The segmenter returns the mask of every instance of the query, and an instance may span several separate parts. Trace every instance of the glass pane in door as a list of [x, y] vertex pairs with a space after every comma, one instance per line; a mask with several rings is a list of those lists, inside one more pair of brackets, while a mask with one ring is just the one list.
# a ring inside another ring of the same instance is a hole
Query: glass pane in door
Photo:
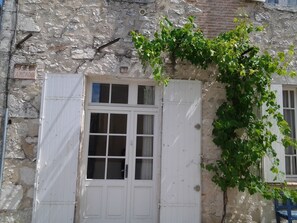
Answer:
[[107, 132], [108, 114], [104, 113], [91, 113], [90, 128], [90, 133], [107, 133]]
[[128, 91], [129, 87], [128, 85], [112, 84], [111, 99], [111, 103], [117, 103], [124, 104], [128, 104]]
[[150, 137], [144, 136], [137, 136], [136, 149], [136, 156], [139, 157], [152, 157], [153, 155], [153, 137], [149, 136]]
[[107, 136], [90, 135], [89, 140], [89, 156], [105, 156], [106, 154], [106, 148]]
[[92, 85], [92, 97], [91, 101], [97, 103], [108, 103], [109, 101], [109, 94], [110, 84], [94, 83]]
[[99, 158], [100, 159], [93, 158], [89, 158], [88, 160], [87, 177], [89, 179], [104, 179], [105, 165], [105, 159]]
[[112, 158], [110, 159], [109, 157], [108, 161], [107, 170], [107, 179], [124, 179], [125, 171], [125, 159], [120, 159]]
[[110, 117], [110, 133], [126, 134], [127, 128], [127, 115], [125, 114], [111, 114]]
[[154, 124], [153, 119], [154, 121], [154, 116], [152, 115], [138, 115], [137, 120], [137, 134], [149, 134], [149, 135], [153, 134], [153, 130]]
[[153, 160], [151, 159], [136, 159], [135, 179], [138, 180], [152, 180], [153, 170]]
[[137, 117], [137, 129], [136, 144], [135, 177], [136, 180], [152, 180], [153, 176], [153, 154], [154, 148], [153, 150], [154, 142], [154, 115], [138, 114]]
[[110, 136], [109, 139], [109, 146], [108, 155], [111, 156], [125, 156], [126, 150], [126, 136]]
[[137, 104], [152, 105], [154, 105], [155, 97], [155, 87], [153, 86], [145, 86], [139, 85], [138, 88], [138, 95]]

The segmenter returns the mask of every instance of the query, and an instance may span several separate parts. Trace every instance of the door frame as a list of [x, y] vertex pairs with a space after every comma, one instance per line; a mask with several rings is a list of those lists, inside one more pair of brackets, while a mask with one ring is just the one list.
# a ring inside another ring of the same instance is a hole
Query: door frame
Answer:
[[[155, 118], [154, 123], [154, 131], [157, 131], [154, 134], [155, 140], [154, 147], [156, 151], [154, 159], [153, 176], [157, 177], [154, 179], [155, 188], [154, 199], [157, 207], [155, 215], [158, 222], [159, 222], [160, 210], [160, 205], [161, 171], [161, 148], [162, 118], [162, 87], [156, 85], [156, 83], [152, 80], [140, 80], [104, 78], [98, 78], [90, 77], [92, 78], [87, 78], [85, 92], [84, 115], [82, 126], [81, 140], [78, 170], [79, 173], [77, 182], [75, 222], [79, 223], [82, 217], [82, 205], [84, 204], [83, 197], [85, 183], [84, 183], [86, 175], [87, 165], [87, 151], [88, 147], [86, 137], [88, 137], [88, 129], [89, 123], [87, 122], [88, 117], [92, 111], [97, 112], [103, 112], [105, 111], [110, 113], [117, 112], [144, 114], [154, 114]], [[114, 84], [125, 84], [129, 85], [129, 96], [128, 104], [115, 105], [113, 104], [106, 104], [102, 105], [91, 103], [91, 97], [92, 83], [96, 82]], [[129, 104], [129, 102], [137, 100], [137, 94], [135, 94], [138, 85], [144, 85], [155, 86], [155, 105], [153, 106]], [[131, 197], [128, 199], [132, 199], [131, 191], [127, 190]], [[136, 138], [136, 134], [129, 133]], [[131, 88], [134, 93], [133, 95], [131, 92]], [[129, 190], [132, 190], [132, 184], [131, 186]]]

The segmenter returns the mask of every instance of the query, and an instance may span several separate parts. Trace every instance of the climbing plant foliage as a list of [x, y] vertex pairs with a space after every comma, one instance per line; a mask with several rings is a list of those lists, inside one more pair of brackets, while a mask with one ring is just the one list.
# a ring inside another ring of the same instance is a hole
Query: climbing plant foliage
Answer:
[[[224, 84], [226, 92], [226, 100], [216, 111], [216, 118], [213, 122], [213, 141], [221, 150], [221, 158], [212, 163], [203, 164], [205, 168], [213, 173], [212, 181], [216, 184], [225, 192], [230, 188], [237, 188], [241, 191], [247, 191], [251, 194], [259, 193], [268, 199], [279, 197], [279, 190], [282, 190], [287, 197], [296, 198], [297, 193], [287, 188], [285, 182], [281, 188], [265, 183], [259, 171], [263, 157], [267, 155], [272, 158], [272, 166], [271, 170], [278, 178], [281, 174], [278, 168], [279, 161], [273, 148], [273, 143], [282, 143], [285, 147], [297, 145], [290, 137], [290, 129], [279, 110], [279, 106], [276, 102], [276, 95], [270, 88], [273, 74], [295, 76], [294, 72], [287, 71], [290, 60], [294, 53], [293, 46], [285, 52], [280, 52], [273, 56], [266, 52], [261, 52], [258, 47], [251, 42], [250, 37], [251, 33], [262, 31], [262, 27], [256, 27], [244, 19], [239, 20], [235, 19], [237, 26], [232, 30], [221, 34], [215, 38], [211, 39], [204, 36], [202, 31], [195, 25], [194, 18], [190, 17], [187, 23], [180, 27], [174, 25], [166, 18], [161, 21], [159, 29], [151, 39], [139, 33], [133, 32], [132, 36], [134, 44], [144, 67], [151, 66], [155, 80], [161, 83], [167, 84], [169, 76], [165, 73], [164, 64], [165, 59], [170, 59], [173, 66], [180, 61], [187, 61], [204, 70], [210, 65], [216, 65], [218, 70], [217, 81]], [[271, 129], [276, 123], [283, 137], [278, 137]], [[259, 112], [264, 108], [265, 112], [261, 116]]]

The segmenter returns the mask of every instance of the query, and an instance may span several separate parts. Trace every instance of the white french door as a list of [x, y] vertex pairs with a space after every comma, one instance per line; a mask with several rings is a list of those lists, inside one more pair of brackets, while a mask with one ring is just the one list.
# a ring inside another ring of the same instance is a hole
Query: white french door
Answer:
[[80, 208], [80, 222], [90, 223], [158, 223], [158, 213], [159, 191], [157, 186], [159, 181], [159, 145], [158, 132], [160, 131], [158, 125], [159, 122], [158, 109], [155, 108], [118, 105], [89, 106], [86, 116], [85, 141], [84, 146], [82, 176], [83, 174]]

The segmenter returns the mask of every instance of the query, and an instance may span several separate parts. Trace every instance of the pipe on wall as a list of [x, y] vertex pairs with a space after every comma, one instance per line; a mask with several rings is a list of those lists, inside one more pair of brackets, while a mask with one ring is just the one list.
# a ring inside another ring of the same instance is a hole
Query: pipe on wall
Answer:
[[4, 114], [3, 132], [2, 137], [2, 142], [0, 158], [1, 169], [0, 170], [0, 188], [2, 188], [3, 177], [4, 167], [4, 161], [6, 146], [7, 133], [8, 119], [8, 108], [6, 108]]
[[3, 10], [4, 0], [0, 0], [0, 33], [2, 29], [2, 18]]
[[[18, 14], [18, 0], [12, 0], [10, 1], [14, 1], [15, 12], [11, 14], [11, 20], [14, 21], [13, 28], [11, 29], [12, 35], [10, 42], [8, 54], [8, 58], [7, 65], [6, 73], [5, 94], [3, 110], [4, 114], [3, 115], [3, 123], [2, 144], [0, 148], [0, 192], [1, 194], [2, 183], [3, 179], [4, 165], [6, 146], [7, 135], [7, 131], [9, 116], [8, 102], [9, 90], [9, 84], [11, 67], [11, 63], [13, 52], [14, 44], [16, 33]], [[0, 0], [3, 4], [1, 8], [1, 15], [6, 12], [5, 11], [4, 9], [3, 11], [4, 5], [7, 0]], [[2, 28], [1, 20], [0, 21], [0, 33]]]

